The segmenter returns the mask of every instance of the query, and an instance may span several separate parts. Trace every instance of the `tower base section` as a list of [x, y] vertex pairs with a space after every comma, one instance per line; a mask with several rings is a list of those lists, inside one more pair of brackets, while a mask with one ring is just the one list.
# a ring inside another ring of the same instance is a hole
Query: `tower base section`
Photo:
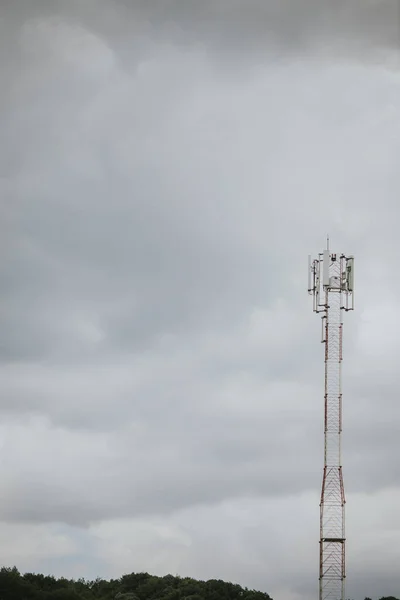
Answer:
[[320, 591], [319, 596], [320, 600], [344, 600], [345, 568], [345, 538], [322, 538], [320, 541], [320, 576], [319, 581]]

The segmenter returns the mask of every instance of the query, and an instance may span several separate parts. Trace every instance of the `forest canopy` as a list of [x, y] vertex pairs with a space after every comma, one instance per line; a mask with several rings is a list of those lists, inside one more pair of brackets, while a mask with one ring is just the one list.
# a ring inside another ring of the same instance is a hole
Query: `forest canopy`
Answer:
[[0, 600], [204, 600], [271, 600], [268, 594], [244, 588], [238, 585], [220, 580], [199, 581], [188, 577], [184, 578], [170, 575], [162, 577], [154, 576], [147, 573], [133, 573], [124, 575], [120, 578], [107, 581], [99, 578], [93, 581], [88, 581], [83, 579], [72, 580], [39, 574], [29, 573], [21, 574], [16, 567], [10, 568], [3, 567], [0, 571]]

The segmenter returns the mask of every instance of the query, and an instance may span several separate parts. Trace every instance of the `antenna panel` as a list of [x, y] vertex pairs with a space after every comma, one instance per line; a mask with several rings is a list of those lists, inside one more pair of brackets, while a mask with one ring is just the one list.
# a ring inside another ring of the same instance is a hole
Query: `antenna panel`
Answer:
[[347, 275], [347, 288], [349, 292], [353, 292], [354, 290], [354, 259], [353, 257], [349, 257], [347, 261], [346, 267]]
[[329, 252], [328, 250], [324, 250], [323, 255], [323, 287], [328, 287], [330, 283], [329, 272], [330, 259]]

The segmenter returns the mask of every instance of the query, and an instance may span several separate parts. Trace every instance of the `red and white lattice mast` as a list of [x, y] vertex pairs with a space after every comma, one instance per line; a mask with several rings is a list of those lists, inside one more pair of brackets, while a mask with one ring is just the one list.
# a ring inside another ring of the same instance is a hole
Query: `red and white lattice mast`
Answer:
[[343, 311], [354, 310], [354, 260], [353, 256], [338, 255], [330, 252], [328, 238], [327, 249], [314, 260], [309, 257], [309, 278], [308, 291], [313, 297], [313, 311], [322, 314], [322, 341], [325, 345], [324, 443], [324, 465], [320, 507], [320, 556], [319, 579], [319, 600], [345, 600], [345, 497], [342, 470], [341, 447], [342, 419], [342, 400], [341, 377], [343, 320]]

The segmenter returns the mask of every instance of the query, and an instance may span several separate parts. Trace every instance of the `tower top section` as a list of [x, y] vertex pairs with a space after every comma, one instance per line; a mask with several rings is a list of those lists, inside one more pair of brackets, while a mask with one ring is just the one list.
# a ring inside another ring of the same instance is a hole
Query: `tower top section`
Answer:
[[330, 251], [329, 236], [327, 236], [327, 244], [326, 248], [316, 259], [312, 260], [310, 254], [308, 260], [308, 293], [313, 296], [313, 310], [318, 313], [327, 311], [328, 305], [328, 297], [329, 293], [335, 293], [340, 294], [340, 306], [344, 311], [354, 310], [354, 258], [352, 255], [346, 256], [343, 254], [339, 255]]

